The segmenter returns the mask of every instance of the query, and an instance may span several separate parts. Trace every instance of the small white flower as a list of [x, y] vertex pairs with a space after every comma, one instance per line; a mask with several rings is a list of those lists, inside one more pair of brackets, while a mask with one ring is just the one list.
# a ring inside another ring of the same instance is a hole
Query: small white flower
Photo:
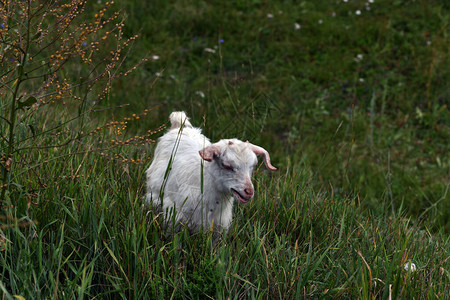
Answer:
[[296, 30], [300, 30], [301, 29], [301, 25], [297, 23], [294, 24], [294, 29]]
[[343, 2], [348, 2], [348, 0], [343, 0]]
[[374, 0], [368, 0], [369, 3], [374, 3]]
[[155, 61], [158, 60], [159, 60], [160, 57], [158, 55], [154, 55], [150, 58]]
[[407, 262], [404, 267], [405, 270], [408, 271], [415, 272], [417, 269], [415, 264], [410, 262]]
[[332, 13], [332, 17], [336, 17], [336, 12], [333, 11]]
[[202, 98], [205, 98], [205, 94], [201, 91], [197, 91], [194, 93]]
[[156, 72], [155, 75], [157, 77], [161, 77], [162, 75], [162, 73], [158, 72]]
[[318, 21], [318, 24], [322, 24], [323, 22], [322, 18], [321, 20], [320, 18]]
[[211, 48], [205, 48], [204, 50], [205, 52], [214, 53], [217, 51]]
[[356, 10], [355, 13], [357, 15], [361, 15], [361, 11], [360, 10]]
[[361, 83], [365, 81], [364, 78], [359, 78], [359, 82], [361, 82]]
[[359, 61], [363, 60], [363, 54], [357, 54], [355, 58], [353, 59], [357, 62], [361, 62]]
[[428, 39], [426, 43], [428, 47], [429, 46], [431, 45], [431, 41], [429, 40]]
[[275, 16], [271, 13], [268, 13], [267, 16], [267, 18], [271, 19]]

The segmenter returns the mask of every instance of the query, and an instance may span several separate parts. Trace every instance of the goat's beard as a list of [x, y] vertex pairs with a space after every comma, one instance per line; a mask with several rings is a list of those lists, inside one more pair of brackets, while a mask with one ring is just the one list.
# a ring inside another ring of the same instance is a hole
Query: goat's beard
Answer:
[[240, 201], [242, 203], [246, 203], [252, 198], [245, 199], [247, 198], [242, 197], [241, 194], [234, 189], [232, 187], [231, 191], [235, 199]]

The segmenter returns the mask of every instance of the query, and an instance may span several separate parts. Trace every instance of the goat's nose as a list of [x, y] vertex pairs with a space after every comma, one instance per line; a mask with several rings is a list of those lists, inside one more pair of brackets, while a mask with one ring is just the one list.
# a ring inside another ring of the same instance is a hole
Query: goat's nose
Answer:
[[247, 188], [245, 189], [244, 190], [244, 191], [248, 197], [252, 197], [254, 192], [252, 188]]

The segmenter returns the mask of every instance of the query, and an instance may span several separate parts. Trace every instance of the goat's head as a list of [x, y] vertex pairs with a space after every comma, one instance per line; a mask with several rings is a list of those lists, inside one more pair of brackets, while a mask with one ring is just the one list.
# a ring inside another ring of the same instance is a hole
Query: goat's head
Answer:
[[251, 179], [252, 173], [254, 168], [257, 163], [257, 155], [263, 155], [265, 164], [267, 168], [273, 171], [277, 169], [270, 164], [270, 157], [267, 151], [261, 147], [235, 139], [229, 140], [222, 140], [199, 151], [200, 156], [206, 161], [212, 162], [208, 169], [210, 173], [208, 176], [212, 176], [216, 181], [216, 185], [223, 193], [231, 192], [236, 199], [243, 203], [247, 203], [254, 195], [254, 188]]

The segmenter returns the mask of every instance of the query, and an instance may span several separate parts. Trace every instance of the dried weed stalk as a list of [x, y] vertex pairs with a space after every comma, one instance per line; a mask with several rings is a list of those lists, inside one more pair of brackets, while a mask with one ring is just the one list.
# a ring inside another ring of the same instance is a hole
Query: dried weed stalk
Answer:
[[[84, 0], [62, 1], [0, 0], [0, 160], [1, 190], [0, 205], [3, 201], [17, 176], [26, 172], [22, 168], [30, 168], [35, 161], [26, 158], [30, 152], [61, 148], [95, 134], [104, 133], [104, 129], [109, 129], [113, 136], [122, 133], [127, 121], [112, 121], [93, 130], [91, 114], [98, 109], [98, 105], [108, 97], [112, 84], [117, 79], [128, 75], [147, 59], [145, 58], [132, 67], [126, 68], [124, 63], [130, 46], [138, 36], [124, 37], [124, 23], [118, 12], [114, 11], [112, 1], [104, 4], [88, 3]], [[123, 143], [115, 138], [109, 143], [109, 147], [139, 141], [143, 143], [153, 141], [149, 138], [153, 131], [140, 138], [135, 138]], [[103, 155], [109, 157], [101, 147], [91, 147], [88, 151], [97, 151]]]

